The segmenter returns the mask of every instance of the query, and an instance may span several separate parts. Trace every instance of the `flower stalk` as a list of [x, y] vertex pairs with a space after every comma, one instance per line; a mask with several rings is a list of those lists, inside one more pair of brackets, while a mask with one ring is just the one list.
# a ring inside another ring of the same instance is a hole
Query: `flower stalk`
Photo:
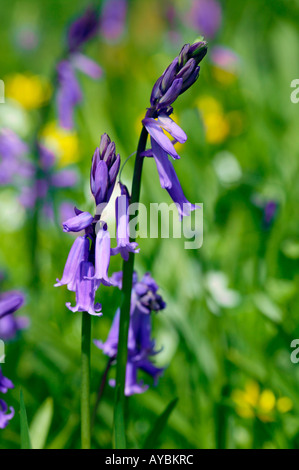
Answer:
[[90, 355], [91, 333], [91, 316], [86, 312], [82, 312], [82, 339], [81, 362], [81, 445], [82, 449], [90, 449], [91, 440], [90, 407]]
[[[125, 421], [124, 413], [125, 405], [125, 390], [126, 368], [128, 353], [127, 348], [130, 317], [131, 292], [132, 290], [134, 266], [134, 253], [130, 253], [128, 261], [123, 261], [122, 303], [120, 313], [119, 337], [117, 359], [115, 400], [114, 419], [114, 447], [117, 449], [126, 449]], [[143, 164], [144, 158], [140, 155], [145, 151], [148, 133], [145, 127], [143, 127], [141, 133], [138, 145], [134, 168], [131, 197], [131, 203], [138, 203], [140, 198], [141, 180]], [[132, 237], [129, 241], [136, 241]]]

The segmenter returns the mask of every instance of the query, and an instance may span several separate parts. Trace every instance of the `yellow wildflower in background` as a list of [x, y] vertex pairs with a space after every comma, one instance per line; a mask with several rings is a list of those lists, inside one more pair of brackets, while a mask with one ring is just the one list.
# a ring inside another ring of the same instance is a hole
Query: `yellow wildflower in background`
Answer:
[[202, 116], [205, 129], [207, 142], [213, 144], [220, 144], [226, 139], [229, 134], [230, 130], [229, 122], [225, 115], [223, 111], [222, 105], [214, 98], [210, 96], [203, 96], [198, 99], [196, 104]]
[[215, 79], [219, 83], [222, 85], [230, 85], [236, 81], [238, 76], [234, 73], [230, 71], [225, 70], [222, 68], [216, 66], [212, 66], [212, 74]]
[[236, 390], [232, 392], [232, 399], [236, 406], [236, 412], [243, 418], [251, 418], [258, 417], [261, 421], [266, 422], [274, 421], [275, 417], [275, 412], [285, 413], [291, 410], [293, 406], [292, 401], [287, 397], [276, 398], [273, 392], [269, 388], [261, 391], [258, 383], [254, 381], [248, 381], [243, 390]]
[[39, 108], [45, 104], [50, 98], [52, 92], [50, 83], [48, 81], [45, 77], [41, 77], [37, 75], [27, 74], [18, 74], [20, 73], [5, 77], [6, 96], [20, 103], [22, 107], [28, 110]]
[[79, 145], [78, 138], [76, 132], [63, 129], [58, 126], [55, 122], [51, 122], [46, 125], [41, 134], [42, 139], [45, 145], [54, 152], [57, 156], [58, 162], [60, 166], [65, 166], [77, 162], [79, 159]]

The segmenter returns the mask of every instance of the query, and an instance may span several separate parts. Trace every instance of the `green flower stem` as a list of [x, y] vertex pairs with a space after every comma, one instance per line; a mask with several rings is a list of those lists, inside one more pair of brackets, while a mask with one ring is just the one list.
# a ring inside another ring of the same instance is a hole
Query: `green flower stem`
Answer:
[[81, 445], [82, 449], [90, 449], [90, 437], [91, 433], [90, 416], [90, 354], [91, 332], [91, 316], [86, 312], [82, 312], [82, 342], [81, 365]]
[[[123, 263], [123, 270], [122, 301], [120, 316], [119, 334], [117, 362], [114, 419], [114, 445], [116, 449], [126, 449], [126, 444], [125, 421], [124, 415], [125, 401], [125, 386], [127, 355], [127, 347], [130, 316], [130, 311], [132, 284], [134, 265], [134, 253], [130, 253], [129, 260]], [[148, 133], [147, 130], [143, 127], [140, 137], [136, 155], [131, 196], [131, 204], [139, 202], [140, 194], [142, 169], [143, 167], [143, 158], [139, 155], [145, 150]], [[133, 237], [131, 241], [135, 240]]]

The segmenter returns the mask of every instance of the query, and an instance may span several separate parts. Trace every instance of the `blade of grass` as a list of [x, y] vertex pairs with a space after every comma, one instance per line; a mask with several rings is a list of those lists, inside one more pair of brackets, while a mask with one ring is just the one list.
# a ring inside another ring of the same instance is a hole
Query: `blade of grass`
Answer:
[[30, 438], [28, 424], [27, 415], [22, 390], [20, 390], [20, 421], [21, 441], [21, 449], [30, 449], [32, 448]]
[[170, 402], [162, 413], [157, 419], [152, 429], [149, 433], [145, 441], [143, 448], [146, 449], [155, 449], [158, 445], [160, 436], [164, 429], [166, 425], [170, 415], [175, 407], [178, 401], [177, 397]]

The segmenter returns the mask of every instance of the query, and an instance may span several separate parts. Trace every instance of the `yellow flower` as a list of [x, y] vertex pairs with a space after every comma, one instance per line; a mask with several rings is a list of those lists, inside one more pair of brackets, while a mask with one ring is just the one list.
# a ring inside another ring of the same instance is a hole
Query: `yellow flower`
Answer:
[[215, 79], [222, 85], [229, 85], [233, 83], [237, 80], [237, 75], [231, 71], [225, 70], [222, 68], [216, 66], [212, 66], [212, 74]]
[[277, 408], [280, 413], [285, 413], [289, 411], [293, 408], [293, 404], [291, 399], [287, 397], [282, 397], [277, 400]]
[[213, 144], [219, 144], [223, 142], [227, 137], [229, 133], [230, 129], [229, 122], [224, 113], [221, 104], [211, 96], [203, 96], [198, 99], [196, 104], [202, 116], [205, 129], [207, 142]]
[[201, 96], [196, 102], [196, 105], [202, 114], [207, 114], [212, 112], [217, 113], [222, 113], [223, 111], [222, 105], [213, 97], [208, 95], [203, 95], [205, 96]]
[[46, 125], [41, 134], [42, 139], [45, 145], [53, 151], [57, 156], [60, 166], [65, 166], [78, 161], [79, 159], [79, 145], [78, 138], [76, 132], [66, 130], [57, 126], [56, 122], [51, 122]]
[[17, 74], [6, 77], [5, 81], [6, 89], [6, 96], [20, 103], [25, 109], [29, 110], [38, 108], [45, 104], [49, 99], [51, 95], [51, 85], [45, 77], [29, 74]]
[[208, 143], [215, 144], [219, 144], [223, 142], [227, 137], [229, 133], [229, 124], [225, 116], [221, 113], [215, 113], [211, 112], [204, 116], [204, 124], [206, 132], [206, 138]]
[[274, 393], [270, 390], [266, 389], [261, 393], [259, 398], [258, 407], [262, 413], [269, 413], [273, 410], [275, 406], [276, 400]]
[[274, 421], [275, 411], [282, 413], [290, 411], [293, 405], [291, 400], [287, 397], [282, 397], [276, 400], [274, 393], [268, 389], [261, 391], [257, 382], [253, 381], [248, 381], [243, 390], [233, 390], [231, 397], [236, 406], [236, 412], [243, 418], [249, 418], [258, 417], [261, 421], [266, 422]]

